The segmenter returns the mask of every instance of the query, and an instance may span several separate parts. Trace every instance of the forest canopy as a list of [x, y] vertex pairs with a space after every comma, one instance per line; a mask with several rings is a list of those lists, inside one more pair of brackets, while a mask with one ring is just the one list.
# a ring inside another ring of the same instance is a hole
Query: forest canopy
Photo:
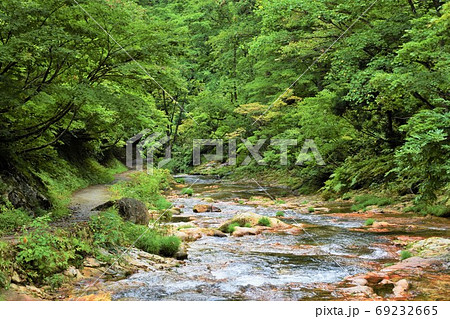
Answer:
[[[389, 190], [400, 195], [414, 194], [418, 203], [438, 202], [448, 206], [450, 190], [450, 118], [449, 114], [450, 60], [449, 39], [450, 3], [437, 0], [380, 0], [372, 2], [357, 0], [280, 0], [244, 0], [240, 1], [210, 0], [133, 1], [128, 0], [2, 0], [0, 7], [0, 143], [2, 162], [14, 162], [18, 153], [22, 161], [35, 161], [80, 152], [99, 160], [113, 148], [123, 147], [128, 139], [144, 129], [167, 134], [173, 147], [173, 160], [167, 165], [174, 171], [189, 171], [192, 167], [192, 139], [238, 139], [237, 166], [224, 168], [234, 174], [253, 172], [282, 175], [286, 183], [302, 192], [321, 191], [341, 195], [348, 191], [368, 188]], [[259, 139], [297, 139], [299, 143], [288, 148], [288, 166], [280, 165], [279, 145], [264, 144], [259, 151], [267, 165], [261, 166], [254, 162], [244, 167], [238, 165], [249, 155], [242, 141], [254, 143]], [[321, 166], [308, 161], [302, 166], [295, 165], [296, 158], [307, 138], [313, 140], [325, 163]]]

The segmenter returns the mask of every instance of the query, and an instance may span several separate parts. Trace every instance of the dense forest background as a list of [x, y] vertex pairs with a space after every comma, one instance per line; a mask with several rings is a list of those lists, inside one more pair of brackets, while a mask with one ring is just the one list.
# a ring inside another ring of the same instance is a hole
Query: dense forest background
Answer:
[[[241, 1], [209, 0], [133, 1], [129, 0], [2, 0], [0, 5], [0, 137], [2, 180], [2, 194], [22, 178], [51, 198], [49, 203], [35, 195], [35, 205], [45, 209], [78, 187], [109, 179], [106, 167], [113, 168], [119, 165], [114, 158], [130, 137], [144, 129], [167, 134], [173, 147], [172, 161], [167, 165], [173, 172], [192, 170], [192, 139], [238, 139], [238, 165], [249, 154], [240, 139], [255, 143], [259, 139], [298, 139], [298, 145], [289, 147], [289, 166], [281, 166], [279, 147], [267, 143], [259, 149], [267, 165], [261, 166], [254, 161], [247, 166], [221, 167], [217, 172], [243, 176], [250, 174], [284, 183], [301, 192], [321, 191], [329, 197], [341, 196], [350, 191], [365, 189], [402, 196], [414, 196], [417, 210], [444, 215], [448, 214], [450, 187], [450, 116], [448, 112], [450, 101], [450, 45], [449, 40], [450, 4], [437, 0], [380, 0], [376, 1], [344, 0], [245, 0]], [[305, 139], [314, 140], [326, 164], [322, 167], [311, 161], [300, 167], [294, 163]], [[8, 199], [16, 206], [26, 205], [12, 196]]]

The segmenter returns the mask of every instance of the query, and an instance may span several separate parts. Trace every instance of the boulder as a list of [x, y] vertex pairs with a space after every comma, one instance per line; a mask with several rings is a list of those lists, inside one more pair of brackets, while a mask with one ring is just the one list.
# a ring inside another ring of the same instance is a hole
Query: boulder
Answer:
[[377, 221], [373, 222], [372, 227], [375, 228], [385, 228], [390, 226], [392, 225], [386, 222], [375, 222]]
[[427, 259], [415, 256], [404, 260], [398, 263], [391, 266], [385, 268], [380, 271], [385, 272], [391, 272], [399, 270], [410, 270], [420, 268], [429, 268], [429, 267], [441, 265], [442, 263], [440, 260], [436, 259]]
[[232, 236], [237, 237], [241, 237], [249, 235], [256, 235], [260, 233], [260, 231], [258, 231], [258, 229], [246, 227], [235, 227], [235, 231], [232, 234]]
[[69, 268], [65, 270], [63, 274], [67, 277], [69, 278], [76, 279], [81, 279], [83, 277], [79, 270], [73, 266], [70, 266]]
[[431, 237], [426, 239], [418, 241], [412, 244], [408, 250], [412, 252], [412, 254], [424, 258], [436, 258], [443, 259], [450, 262], [450, 239], [448, 238], [435, 237]]
[[175, 253], [174, 257], [178, 260], [184, 260], [188, 258], [187, 246], [185, 244], [181, 244], [183, 245], [180, 245], [178, 251]]
[[402, 279], [395, 283], [395, 287], [393, 289], [394, 296], [399, 298], [402, 297], [406, 297], [407, 295], [406, 291], [409, 289], [409, 284], [407, 280], [406, 279]]
[[[244, 213], [237, 214], [231, 219], [222, 224], [219, 228], [222, 232], [226, 232], [229, 225], [233, 223], [237, 223], [242, 226], [246, 224], [248, 224], [252, 226], [253, 227], [258, 225], [259, 220], [266, 216], [259, 215], [255, 213], [248, 212]], [[270, 221], [270, 228], [283, 227], [287, 228], [292, 227], [292, 226], [285, 223], [276, 218], [273, 218], [267, 217]]]
[[195, 213], [212, 212], [221, 212], [221, 209], [212, 205], [200, 204], [194, 206], [193, 210]]
[[148, 225], [151, 216], [145, 204], [138, 200], [131, 198], [123, 198], [117, 201], [118, 211], [119, 215], [124, 219], [132, 222], [136, 224], [144, 225]]

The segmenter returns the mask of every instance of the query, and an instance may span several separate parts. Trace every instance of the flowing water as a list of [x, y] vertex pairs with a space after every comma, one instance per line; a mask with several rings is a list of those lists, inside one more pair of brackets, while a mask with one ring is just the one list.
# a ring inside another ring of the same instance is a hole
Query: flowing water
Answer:
[[[113, 289], [114, 293], [113, 298], [117, 300], [315, 300], [323, 300], [336, 298], [332, 284], [339, 282], [347, 276], [365, 272], [372, 270], [376, 264], [392, 262], [394, 257], [385, 249], [388, 239], [380, 234], [351, 231], [351, 228], [361, 226], [361, 220], [349, 218], [334, 218], [325, 214], [302, 213], [294, 210], [285, 210], [285, 222], [311, 224], [301, 235], [274, 234], [269, 233], [256, 236], [232, 237], [205, 237], [190, 244], [188, 251], [189, 257], [185, 265], [169, 270], [139, 273], [115, 284], [127, 289]], [[255, 185], [227, 183], [216, 179], [194, 176], [184, 176], [186, 184], [193, 184], [194, 196], [178, 198], [174, 201], [175, 206], [184, 204], [183, 213], [177, 220], [189, 220], [190, 216], [196, 217], [194, 223], [202, 227], [215, 228], [238, 212], [248, 211], [272, 217], [276, 215], [276, 209], [239, 204], [234, 199], [247, 199], [253, 196], [283, 196], [289, 193], [288, 189], [272, 187], [266, 188]], [[213, 205], [220, 208], [222, 212], [193, 213], [192, 209], [195, 204], [205, 204], [204, 197], [210, 197], [217, 201]], [[335, 211], [347, 211], [348, 207], [332, 206]]]

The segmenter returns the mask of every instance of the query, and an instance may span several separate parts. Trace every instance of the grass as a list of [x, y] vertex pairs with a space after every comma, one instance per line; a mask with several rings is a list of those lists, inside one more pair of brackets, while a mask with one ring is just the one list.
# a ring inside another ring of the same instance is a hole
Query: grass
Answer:
[[354, 211], [364, 210], [367, 206], [373, 206], [371, 205], [380, 206], [385, 206], [393, 203], [394, 201], [393, 199], [384, 197], [380, 197], [368, 194], [365, 195], [355, 196], [355, 204], [350, 208]]
[[374, 225], [372, 224], [376, 221], [374, 220], [376, 219], [370, 218], [366, 220], [364, 224], [365, 226], [369, 226]]
[[240, 224], [236, 222], [235, 223], [231, 223], [231, 224], [227, 226], [226, 232], [231, 234], [232, 233], [234, 232], [236, 227], [240, 227]]
[[134, 198], [143, 202], [147, 205], [148, 208], [153, 209], [161, 210], [169, 208], [171, 205], [161, 194], [161, 190], [170, 188], [171, 177], [169, 171], [160, 169], [155, 169], [152, 174], [147, 174], [144, 172], [137, 172], [130, 175], [130, 181], [122, 181], [111, 186], [115, 198], [127, 197]]
[[404, 260], [409, 258], [413, 256], [412, 255], [411, 252], [410, 252], [406, 250], [402, 250], [400, 253], [400, 260]]
[[276, 204], [285, 204], [286, 202], [286, 201], [278, 199], [277, 199], [273, 202]]
[[284, 217], [285, 215], [286, 214], [282, 211], [278, 211], [277, 213], [276, 211], [276, 217]]
[[313, 207], [308, 207], [308, 212], [314, 212], [315, 210], [315, 208]]
[[263, 217], [258, 220], [258, 225], [263, 226], [269, 227], [271, 226], [271, 222], [269, 218], [267, 217]]
[[252, 228], [253, 227], [251, 223], [246, 223], [245, 222], [244, 227], [248, 228]]
[[192, 196], [193, 194], [194, 193], [192, 188], [184, 188], [181, 190], [181, 194], [187, 194], [188, 196]]
[[443, 205], [429, 205], [421, 204], [419, 205], [411, 206], [406, 208], [403, 212], [413, 212], [417, 213], [421, 215], [433, 215], [439, 217], [450, 217], [450, 207]]
[[150, 229], [146, 226], [142, 225], [137, 225], [130, 222], [124, 222], [113, 208], [112, 209], [93, 217], [90, 223], [94, 238], [94, 243], [98, 246], [108, 249], [113, 249], [134, 244], [136, 248], [143, 250], [149, 253], [156, 254], [168, 257], [172, 257], [178, 249], [181, 243], [180, 238], [173, 236], [164, 236], [158, 229]]

